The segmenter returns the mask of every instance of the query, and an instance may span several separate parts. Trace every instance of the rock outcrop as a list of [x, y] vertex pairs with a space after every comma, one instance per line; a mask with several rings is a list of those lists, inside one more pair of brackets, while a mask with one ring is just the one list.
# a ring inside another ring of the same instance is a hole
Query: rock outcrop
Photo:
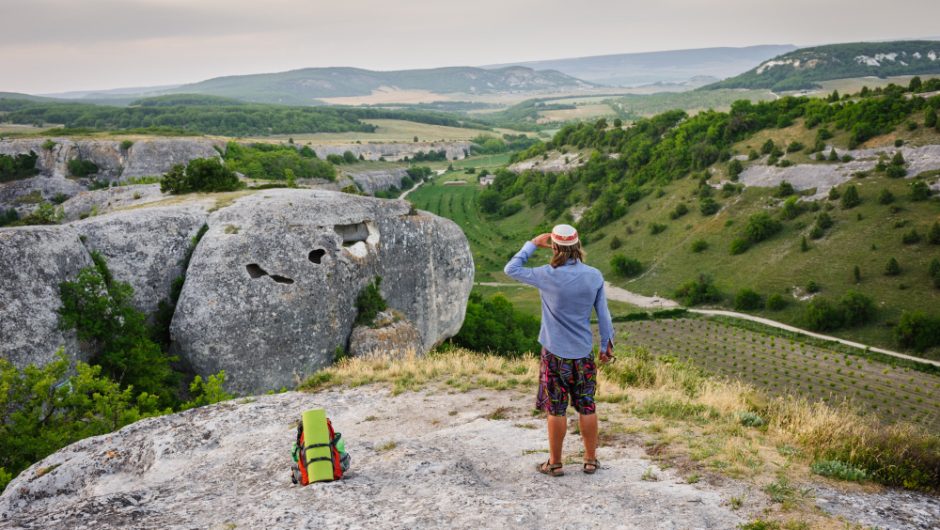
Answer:
[[104, 214], [119, 209], [163, 200], [167, 198], [160, 190], [160, 184], [144, 184], [140, 185], [123, 185], [88, 191], [80, 191], [62, 204], [65, 220], [72, 221], [88, 216]]
[[[602, 446], [598, 454], [605, 467], [595, 475], [585, 475], [569, 465], [566, 477], [554, 479], [538, 475], [532, 467], [547, 451], [542, 419], [531, 417], [529, 400], [514, 392], [477, 391], [442, 394], [411, 392], [395, 395], [373, 386], [314, 394], [292, 392], [234, 401], [134, 423], [114, 433], [78, 441], [24, 470], [0, 496], [0, 527], [35, 529], [59, 528], [99, 530], [131, 528], [189, 529], [194, 528], [523, 528], [736, 528], [747, 519], [729, 505], [728, 498], [746, 495], [746, 486], [727, 479], [719, 489], [703, 480], [692, 485], [672, 470], [662, 470], [656, 482], [639, 478], [654, 465], [640, 447]], [[289, 481], [290, 451], [296, 432], [294, 425], [303, 410], [324, 407], [342, 435], [353, 464], [343, 481], [299, 487]], [[567, 509], [558, 510], [559, 488], [579, 492], [565, 499]], [[486, 418], [498, 409], [506, 419]], [[761, 501], [748, 499], [744, 512]]]
[[407, 175], [407, 171], [402, 168], [395, 168], [387, 170], [366, 171], [347, 174], [359, 188], [363, 192], [369, 194], [373, 194], [378, 191], [384, 191], [394, 187], [401, 188], [401, 180]]
[[[115, 181], [134, 177], [162, 175], [177, 163], [186, 163], [192, 159], [221, 157], [216, 148], [225, 148], [221, 142], [200, 138], [157, 138], [136, 140], [128, 149], [123, 149], [119, 140], [74, 140], [65, 138], [16, 139], [0, 141], [0, 154], [11, 155], [34, 153], [38, 154], [37, 165], [40, 176], [47, 177], [64, 178], [69, 176], [68, 162], [77, 159], [92, 161], [99, 167], [95, 178], [110, 181]], [[43, 145], [48, 139], [55, 143], [48, 149]]]
[[72, 197], [87, 188], [75, 180], [57, 177], [46, 177], [38, 176], [21, 180], [13, 181], [0, 186], [0, 210], [15, 209], [21, 217], [27, 215], [33, 211], [41, 201], [57, 201], [63, 197]]
[[74, 333], [59, 329], [57, 311], [61, 306], [59, 287], [60, 282], [74, 279], [81, 268], [91, 266], [92, 262], [75, 229], [67, 226], [39, 226], [0, 229], [0, 303], [0, 355], [21, 368], [29, 364], [43, 365], [54, 359], [56, 350], [63, 346], [72, 357], [85, 358]]
[[155, 313], [160, 301], [169, 297], [172, 282], [184, 273], [183, 261], [193, 238], [206, 221], [207, 213], [200, 207], [169, 207], [140, 209], [120, 212], [110, 215], [93, 217], [73, 224], [89, 251], [97, 251], [105, 258], [109, 268], [116, 279], [127, 282], [134, 288], [134, 305], [140, 310], [148, 314]]
[[172, 324], [171, 335], [178, 351], [198, 373], [207, 374], [225, 369], [230, 378], [230, 388], [240, 393], [294, 386], [303, 377], [332, 362], [338, 348], [345, 349], [356, 316], [355, 299], [362, 288], [377, 275], [383, 277], [382, 292], [390, 307], [403, 313], [419, 330], [423, 352], [459, 331], [472, 283], [473, 265], [466, 237], [453, 222], [426, 213], [412, 212], [406, 201], [387, 201], [319, 190], [278, 190], [250, 195], [209, 216], [209, 229], [194, 253]]
[[396, 311], [383, 311], [377, 316], [374, 325], [357, 325], [353, 330], [349, 340], [348, 355], [352, 357], [367, 357], [380, 356], [395, 359], [400, 359], [424, 350], [420, 332], [408, 319]]
[[342, 155], [347, 151], [351, 151], [357, 158], [361, 155], [365, 160], [378, 160], [382, 158], [391, 161], [411, 157], [420, 152], [426, 153], [444, 151], [448, 160], [464, 159], [470, 151], [473, 142], [465, 141], [441, 141], [437, 142], [361, 143], [337, 144], [309, 144], [321, 159], [329, 155]]

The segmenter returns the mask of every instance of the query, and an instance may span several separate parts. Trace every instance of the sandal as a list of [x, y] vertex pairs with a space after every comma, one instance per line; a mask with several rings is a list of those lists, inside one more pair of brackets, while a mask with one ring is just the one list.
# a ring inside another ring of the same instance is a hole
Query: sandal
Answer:
[[554, 477], [558, 477], [564, 475], [564, 471], [562, 470], [563, 464], [560, 463], [556, 464], [551, 464], [549, 460], [543, 463], [537, 464], [536, 468], [539, 473], [545, 474]]
[[[599, 460], [595, 459], [585, 459], [583, 463], [583, 472], [586, 474], [594, 474], [599, 468], [600, 470], [600, 465]], [[588, 466], [592, 466], [592, 469], [589, 469]]]

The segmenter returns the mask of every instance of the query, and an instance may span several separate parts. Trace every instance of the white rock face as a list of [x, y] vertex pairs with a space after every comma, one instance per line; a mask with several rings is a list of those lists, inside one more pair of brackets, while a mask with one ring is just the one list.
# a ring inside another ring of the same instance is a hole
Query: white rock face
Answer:
[[537, 157], [514, 163], [508, 167], [509, 170], [518, 173], [529, 170], [550, 173], [561, 173], [570, 171], [584, 165], [588, 159], [588, 155], [582, 155], [576, 152], [574, 153], [563, 154], [557, 151], [551, 151], [546, 158]]
[[448, 160], [464, 159], [471, 148], [473, 142], [465, 141], [451, 141], [429, 142], [401, 142], [332, 144], [311, 144], [310, 146], [321, 159], [331, 154], [340, 155], [349, 150], [358, 158], [361, 154], [366, 160], [378, 160], [382, 158], [390, 161], [403, 159], [405, 157], [412, 157], [419, 152], [432, 152], [445, 151]]
[[[598, 455], [605, 467], [593, 476], [582, 474], [578, 465], [569, 465], [562, 479], [536, 474], [534, 467], [547, 449], [543, 421], [530, 415], [530, 396], [480, 391], [451, 394], [406, 393], [394, 396], [373, 386], [315, 394], [289, 393], [238, 400], [135, 423], [113, 434], [87, 439], [66, 447], [24, 471], [0, 497], [0, 526], [25, 529], [210, 528], [487, 528], [500, 529], [583, 528], [735, 528], [746, 520], [728, 506], [728, 497], [744, 494], [743, 487], [726, 483], [722, 490], [704, 483], [690, 485], [670, 471], [657, 471], [658, 482], [639, 479], [653, 464], [639, 447], [601, 447]], [[353, 464], [344, 481], [292, 486], [288, 472], [296, 422], [304, 409], [324, 407], [346, 442]], [[485, 418], [499, 406], [511, 417], [501, 421]], [[581, 440], [572, 434], [566, 441], [568, 452], [573, 454]]]
[[290, 387], [312, 372], [331, 363], [338, 348], [346, 349], [356, 315], [355, 301], [361, 289], [376, 276], [382, 276], [381, 291], [390, 308], [402, 312], [420, 332], [421, 354], [460, 330], [473, 278], [473, 263], [466, 237], [455, 223], [426, 213], [411, 212], [406, 201], [388, 201], [319, 190], [279, 190], [253, 194], [209, 216], [209, 229], [193, 255], [170, 331], [178, 353], [203, 375], [226, 369], [233, 390], [243, 393]]
[[354, 173], [349, 173], [349, 176], [362, 191], [369, 194], [373, 194], [378, 191], [382, 191], [387, 190], [393, 187], [401, 188], [401, 180], [407, 175], [407, 171], [402, 168], [393, 168], [395, 169], [356, 172]]
[[81, 352], [74, 332], [59, 329], [57, 311], [61, 306], [59, 283], [74, 279], [81, 268], [91, 266], [92, 262], [75, 229], [64, 226], [34, 226], [0, 229], [0, 303], [0, 357], [7, 359], [20, 368], [30, 364], [43, 365], [53, 360], [57, 348], [64, 347], [70, 356], [87, 359]]

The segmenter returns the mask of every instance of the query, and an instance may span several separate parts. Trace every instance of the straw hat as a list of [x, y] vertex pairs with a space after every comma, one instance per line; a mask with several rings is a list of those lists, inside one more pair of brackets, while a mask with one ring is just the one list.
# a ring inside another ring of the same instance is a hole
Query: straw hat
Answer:
[[572, 226], [565, 224], [561, 224], [556, 226], [552, 229], [551, 238], [554, 243], [561, 246], [571, 246], [577, 244], [579, 241], [577, 230]]

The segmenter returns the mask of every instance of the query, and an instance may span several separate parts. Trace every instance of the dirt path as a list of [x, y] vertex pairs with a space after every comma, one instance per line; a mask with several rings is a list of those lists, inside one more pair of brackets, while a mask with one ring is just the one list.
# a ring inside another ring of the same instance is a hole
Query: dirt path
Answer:
[[[412, 192], [418, 189], [422, 185], [427, 181], [420, 180], [414, 184], [411, 188], [400, 195], [398, 199], [405, 199]], [[439, 176], [445, 173], [447, 170], [436, 170], [435, 176]]]
[[[755, 322], [787, 331], [838, 343], [860, 349], [865, 349], [898, 358], [940, 367], [940, 361], [925, 359], [832, 336], [817, 333], [769, 319], [733, 311], [710, 309], [697, 309], [689, 308], [688, 312], [706, 315], [725, 316]], [[631, 304], [646, 309], [664, 309], [680, 307], [677, 302], [656, 296], [650, 297], [638, 294], [605, 282], [606, 295], [608, 299]], [[478, 285], [498, 287], [526, 285], [519, 283], [479, 282]]]

